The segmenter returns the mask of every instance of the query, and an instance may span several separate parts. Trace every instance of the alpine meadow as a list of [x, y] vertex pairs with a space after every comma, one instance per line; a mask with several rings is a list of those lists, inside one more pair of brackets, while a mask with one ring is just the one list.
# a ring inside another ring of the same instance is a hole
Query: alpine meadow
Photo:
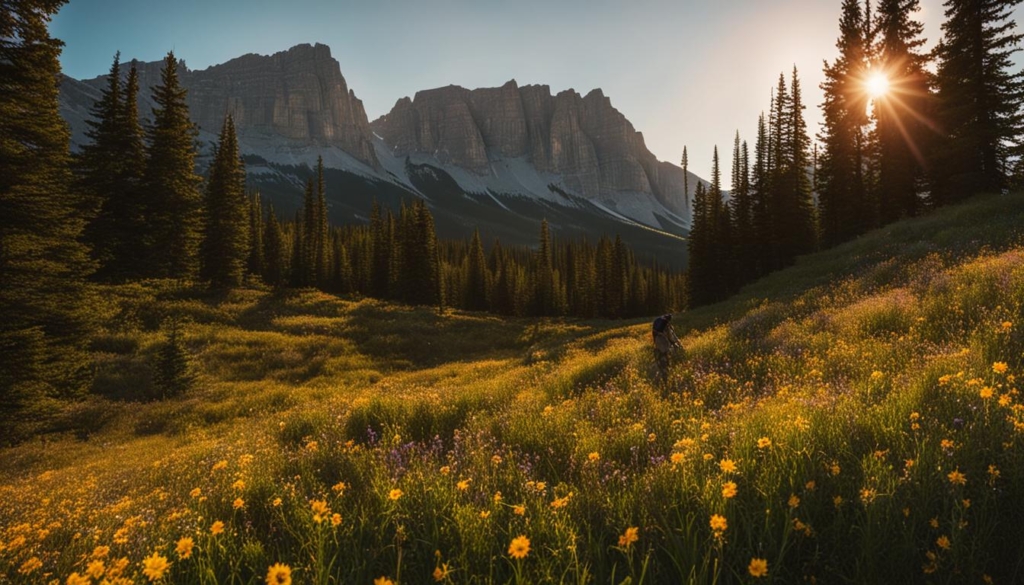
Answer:
[[[1017, 23], [1024, 0], [789, 0], [777, 3], [583, 2], [334, 3], [316, 0], [261, 6], [246, 1], [143, 3], [120, 0], [0, 0], [0, 584], [117, 585], [168, 583], [213, 585], [596, 584], [1024, 583], [1024, 66]], [[607, 83], [586, 93], [558, 87]], [[511, 74], [554, 84], [520, 84]]]

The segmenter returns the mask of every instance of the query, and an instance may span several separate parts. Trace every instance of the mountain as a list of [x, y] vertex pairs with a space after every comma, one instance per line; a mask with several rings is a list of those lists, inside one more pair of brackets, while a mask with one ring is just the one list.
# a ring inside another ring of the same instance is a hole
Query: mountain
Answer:
[[[666, 266], [685, 266], [685, 236], [689, 226], [691, 197], [683, 193], [683, 170], [656, 158], [646, 147], [642, 136], [599, 89], [582, 96], [571, 89], [552, 95], [547, 85], [518, 86], [514, 80], [499, 88], [468, 89], [452, 86], [418, 92], [413, 98], [400, 98], [391, 112], [370, 124], [362, 103], [347, 84], [328, 46], [303, 44], [269, 56], [250, 54], [201, 70], [190, 70], [183, 60], [178, 63], [179, 82], [187, 89], [190, 112], [199, 129], [200, 165], [206, 165], [225, 115], [233, 114], [250, 186], [260, 190], [280, 213], [293, 213], [301, 204], [302, 187], [319, 155], [325, 160], [331, 221], [339, 223], [365, 220], [373, 200], [393, 208], [416, 196], [426, 200], [434, 213], [440, 236], [465, 237], [478, 227], [486, 238], [514, 244], [534, 244], [543, 217], [561, 238], [621, 234], [642, 256], [654, 256]], [[82, 145], [91, 107], [108, 81], [104, 76], [86, 80], [61, 79], [61, 109], [72, 130], [72, 149]], [[162, 62], [136, 63], [141, 85], [139, 108], [143, 120], [152, 116], [151, 88], [159, 83]], [[690, 174], [691, 193], [700, 179]]]

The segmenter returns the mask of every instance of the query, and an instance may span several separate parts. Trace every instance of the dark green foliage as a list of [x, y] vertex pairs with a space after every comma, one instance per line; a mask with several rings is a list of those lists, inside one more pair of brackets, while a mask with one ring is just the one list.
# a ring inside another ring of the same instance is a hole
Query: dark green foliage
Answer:
[[201, 278], [209, 283], [212, 288], [220, 289], [240, 286], [247, 262], [251, 254], [249, 238], [250, 215], [245, 196], [245, 171], [239, 153], [233, 118], [228, 114], [222, 127], [216, 152], [210, 171], [205, 198], [205, 218], [201, 251]]
[[844, 0], [837, 44], [840, 54], [834, 63], [824, 66], [825, 80], [821, 86], [824, 92], [822, 108], [824, 122], [820, 138], [823, 145], [816, 178], [819, 201], [820, 232], [823, 246], [833, 246], [865, 232], [874, 223], [865, 171], [867, 144], [869, 140], [867, 110], [868, 102], [864, 84], [868, 74], [868, 41], [865, 37], [865, 20], [859, 0]]
[[956, 201], [980, 191], [996, 192], [1008, 185], [1008, 163], [1011, 156], [1021, 153], [1011, 151], [1012, 145], [1018, 144], [1021, 132], [1024, 85], [1021, 72], [1011, 73], [1012, 55], [1017, 51], [1022, 35], [1014, 32], [1016, 25], [1011, 16], [1013, 10], [1022, 0], [947, 0], [943, 28], [944, 37], [935, 51], [939, 63], [936, 77], [937, 97], [940, 105], [938, 119], [942, 134], [933, 159], [933, 200], [938, 203]]
[[247, 270], [250, 275], [261, 276], [265, 270], [265, 263], [264, 226], [263, 221], [264, 213], [260, 193], [256, 192], [249, 199], [248, 209], [249, 215], [249, 249], [247, 263]]
[[83, 281], [91, 266], [86, 248], [79, 240], [83, 227], [82, 215], [89, 206], [70, 191], [69, 132], [58, 112], [58, 81], [61, 41], [50, 38], [47, 28], [48, 19], [65, 2], [50, 0], [5, 0], [0, 17], [0, 152], [0, 414], [5, 421], [40, 397], [72, 396], [84, 390], [90, 376], [84, 345], [90, 325], [83, 307], [89, 292]]
[[172, 52], [168, 52], [161, 75], [161, 83], [154, 88], [153, 98], [157, 105], [153, 112], [153, 123], [148, 129], [148, 156], [144, 182], [146, 191], [146, 219], [149, 235], [147, 276], [193, 279], [196, 275], [199, 265], [198, 255], [201, 236], [202, 197], [199, 190], [200, 178], [195, 174], [196, 130], [190, 119], [186, 99], [186, 90], [180, 87], [177, 72], [177, 62]]
[[466, 298], [464, 303], [467, 308], [473, 310], [484, 310], [487, 306], [487, 291], [490, 278], [482, 244], [478, 230], [475, 230], [466, 260]]
[[264, 252], [264, 265], [263, 278], [266, 283], [275, 287], [283, 286], [286, 282], [288, 273], [286, 241], [285, 236], [276, 214], [272, 206], [268, 209], [263, 238]]
[[180, 321], [174, 317], [163, 323], [166, 334], [165, 340], [158, 352], [156, 366], [154, 370], [155, 384], [162, 394], [162, 398], [179, 396], [191, 388], [194, 383], [194, 376], [191, 370], [189, 352], [185, 345]]
[[921, 23], [912, 19], [919, 6], [919, 0], [882, 0], [878, 4], [875, 22], [878, 38], [876, 67], [885, 72], [891, 82], [888, 96], [875, 100], [874, 114], [876, 119], [878, 185], [877, 189], [878, 219], [883, 224], [918, 214], [921, 209], [921, 183], [925, 177], [925, 163], [935, 133], [927, 120], [933, 117], [934, 108], [925, 66], [927, 58], [919, 51], [924, 42]]

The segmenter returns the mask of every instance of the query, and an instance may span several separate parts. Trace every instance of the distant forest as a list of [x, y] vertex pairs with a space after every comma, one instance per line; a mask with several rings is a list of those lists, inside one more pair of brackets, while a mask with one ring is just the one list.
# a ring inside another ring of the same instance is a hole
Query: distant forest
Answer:
[[[1024, 91], [1021, 72], [1011, 72], [1011, 55], [1018, 50], [1021, 37], [1010, 14], [1021, 0], [946, 0], [943, 37], [932, 52], [924, 52], [918, 0], [843, 0], [839, 25], [838, 58], [824, 64], [824, 121], [815, 141], [811, 141], [804, 117], [805, 104], [795, 66], [789, 84], [781, 73], [767, 112], [758, 119], [753, 157], [738, 131], [734, 140], [732, 194], [727, 201], [722, 190], [717, 147], [713, 156], [711, 187], [697, 186], [689, 244], [688, 298], [690, 307], [725, 299], [746, 283], [790, 264], [800, 255], [846, 242], [872, 229], [978, 194], [1020, 187], [1024, 180], [1021, 138]], [[681, 165], [688, 165], [685, 147]]]
[[[710, 187], [697, 186], [689, 245], [690, 265], [686, 276], [639, 262], [624, 242], [603, 237], [596, 242], [552, 240], [547, 224], [540, 225], [537, 249], [492, 245], [486, 254], [479, 233], [469, 241], [438, 241], [426, 204], [419, 200], [398, 211], [375, 209], [369, 226], [328, 226], [322, 177], [307, 184], [304, 210], [292, 221], [282, 221], [243, 188], [245, 174], [231, 117], [226, 118], [206, 180], [196, 174], [196, 134], [171, 52], [167, 54], [150, 124], [143, 128], [137, 115], [138, 76], [133, 68], [122, 78], [118, 55], [88, 127], [89, 144], [72, 157], [67, 126], [58, 113], [59, 57], [63, 43], [49, 36], [48, 22], [63, 0], [15, 0], [5, 3], [0, 26], [0, 358], [0, 404], [13, 408], [34, 398], [71, 396], [87, 387], [90, 376], [88, 336], [95, 326], [89, 300], [98, 292], [94, 284], [153, 278], [177, 279], [184, 285], [220, 290], [258, 281], [274, 287], [317, 287], [326, 291], [525, 316], [632, 317], [714, 302], [734, 293], [745, 283], [793, 263], [798, 256], [854, 238], [868, 230], [983, 191], [998, 191], [1021, 184], [1022, 76], [1010, 70], [1021, 37], [1009, 15], [1021, 0], [947, 0], [943, 37], [933, 52], [924, 53], [918, 0], [879, 0], [842, 2], [837, 60], [825, 64], [824, 124], [814, 142], [808, 134], [798, 73], [780, 77], [767, 113], [759, 118], [752, 162], [746, 141], [734, 141], [732, 195], [724, 197], [716, 148]], [[870, 88], [880, 75], [889, 89], [881, 93]]]

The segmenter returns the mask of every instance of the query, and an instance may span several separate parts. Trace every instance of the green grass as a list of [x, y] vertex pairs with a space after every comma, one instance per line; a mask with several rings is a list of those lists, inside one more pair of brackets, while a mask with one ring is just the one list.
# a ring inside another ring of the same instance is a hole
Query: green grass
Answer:
[[[1024, 412], [1016, 378], [1024, 372], [1024, 195], [983, 197], [869, 234], [749, 286], [731, 300], [681, 315], [675, 325], [685, 344], [666, 387], [652, 387], [647, 323], [508, 320], [481, 314], [432, 312], [367, 300], [345, 300], [310, 291], [278, 295], [253, 288], [213, 298], [160, 281], [106, 288], [96, 311], [106, 326], [93, 340], [97, 372], [94, 396], [42, 418], [12, 422], [36, 437], [0, 454], [0, 583], [66, 582], [73, 573], [145, 583], [144, 558], [157, 554], [172, 562], [163, 579], [183, 583], [264, 583], [271, 565], [287, 564], [296, 583], [434, 582], [479, 583], [537, 582], [826, 583], [1010, 583], [1024, 580], [1024, 444]], [[198, 384], [182, 397], [161, 400], [150, 379], [168, 316], [181, 317]], [[509, 546], [518, 535], [529, 539], [529, 554], [514, 559]], [[768, 575], [755, 578], [748, 569], [755, 558], [767, 561]], [[187, 559], [174, 549], [187, 536], [195, 545]], [[725, 531], [711, 529], [712, 514], [725, 518]]]

